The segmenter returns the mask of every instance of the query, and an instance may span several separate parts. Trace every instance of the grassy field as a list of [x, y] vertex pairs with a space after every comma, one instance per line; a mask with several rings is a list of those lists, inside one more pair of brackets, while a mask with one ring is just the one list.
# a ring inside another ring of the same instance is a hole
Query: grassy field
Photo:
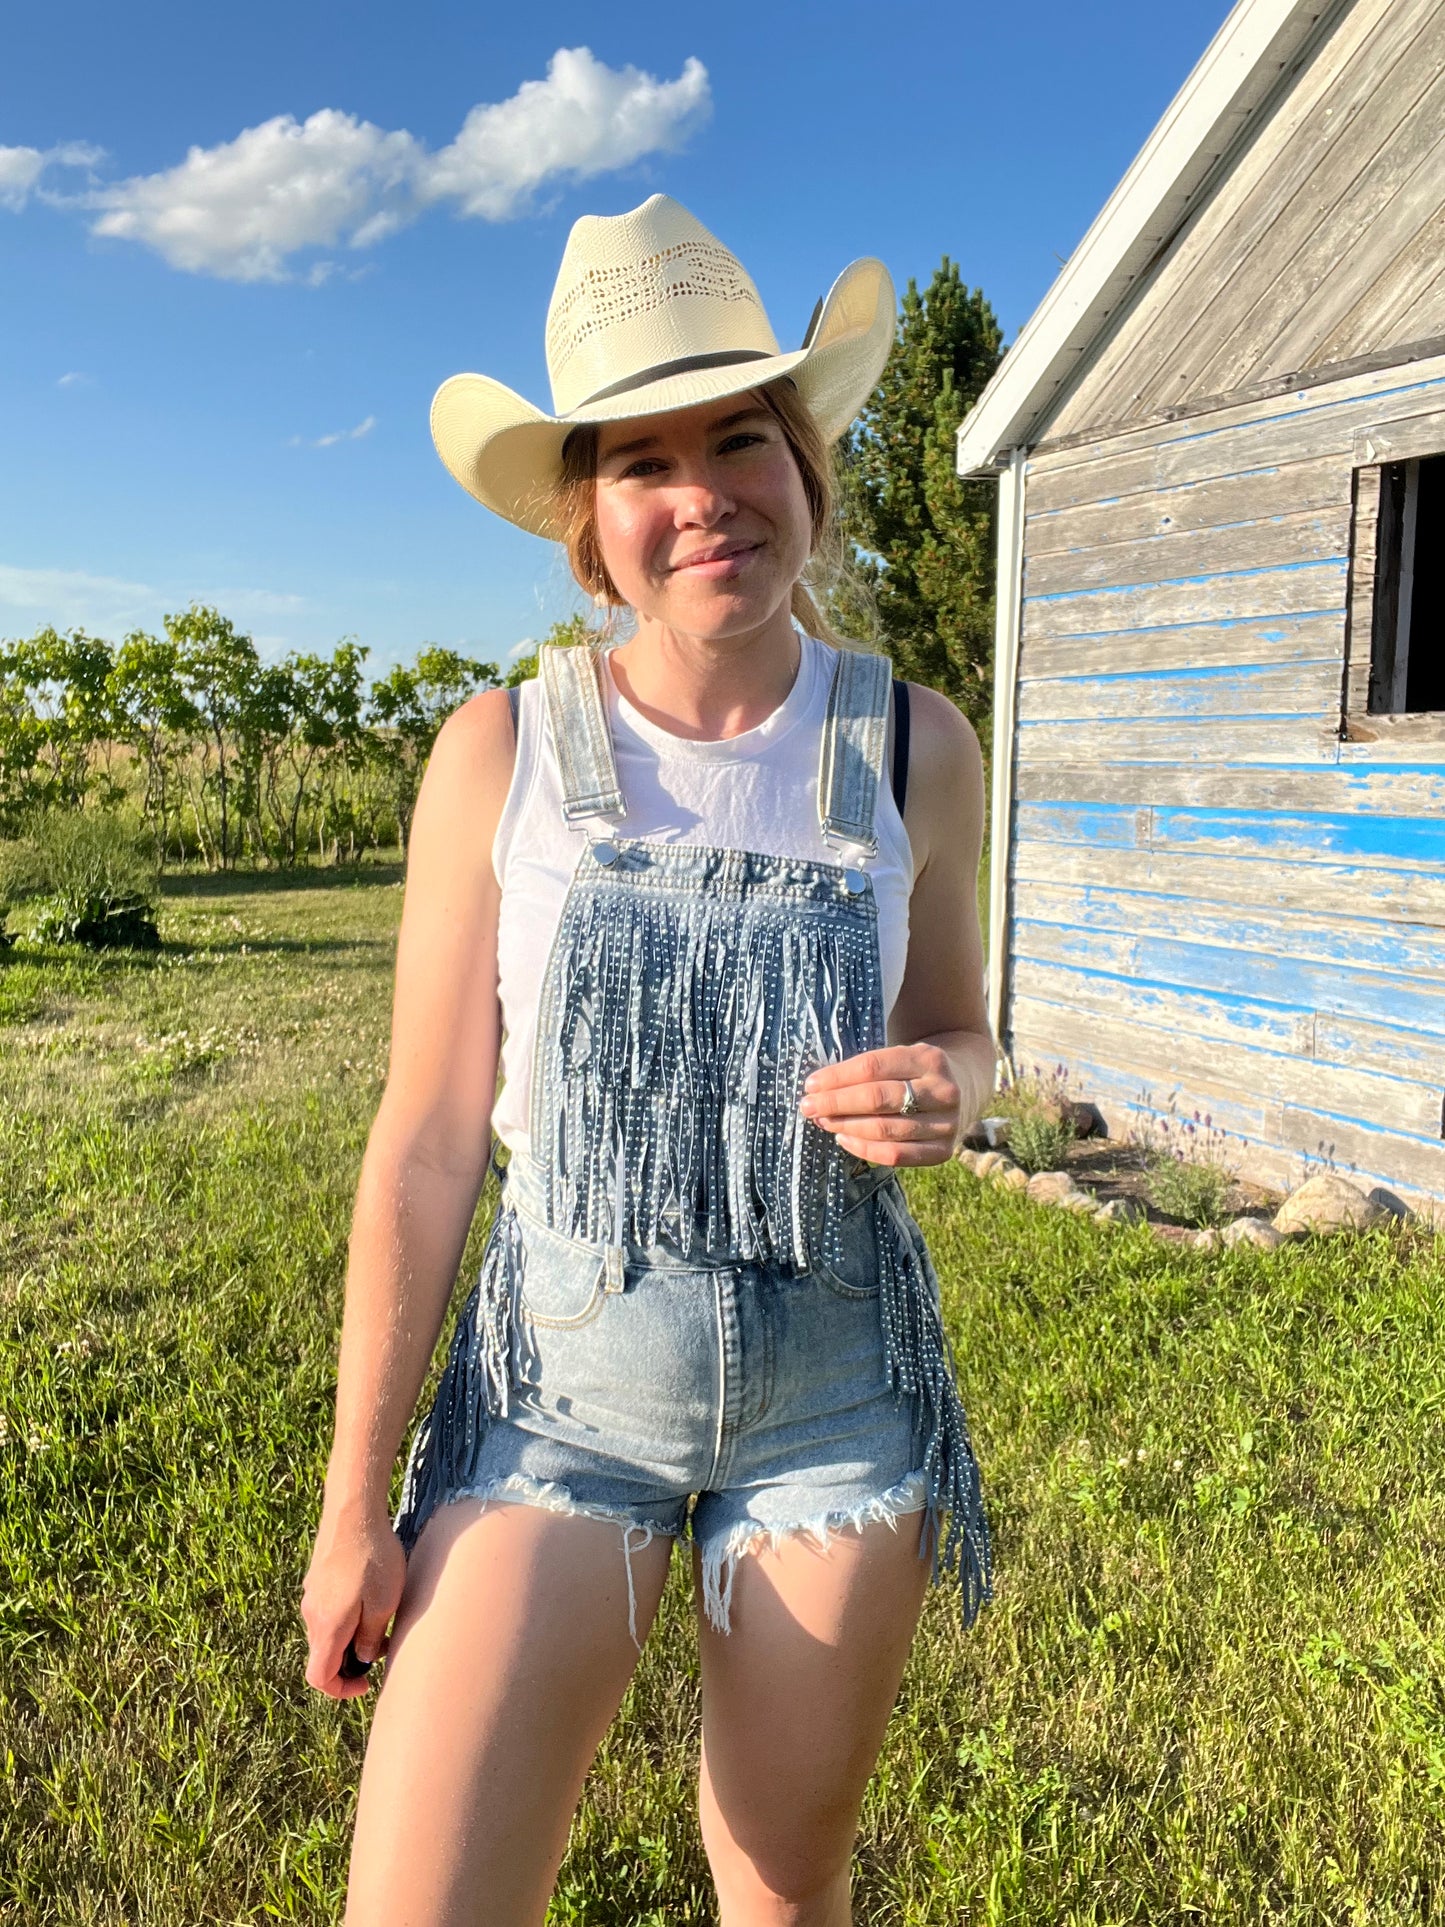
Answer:
[[[950, 1166], [909, 1180], [940, 1265], [993, 1520], [998, 1596], [966, 1637], [951, 1593], [933, 1593], [864, 1816], [854, 1916], [871, 1927], [989, 1923], [1445, 1923], [1445, 1245], [1392, 1222], [1352, 1243], [1205, 1255], [1026, 1204]], [[325, 1452], [349, 1200], [383, 1065], [399, 873], [381, 868], [286, 878], [171, 883], [158, 957], [11, 954], [0, 965], [0, 1917], [16, 1927], [336, 1920], [341, 1904], [349, 1814], [368, 1713], [308, 1695], [296, 1606]], [[693, 1810], [698, 1696], [681, 1561], [675, 1563], [664, 1613], [578, 1816], [552, 1919], [601, 1927], [713, 1919]]]

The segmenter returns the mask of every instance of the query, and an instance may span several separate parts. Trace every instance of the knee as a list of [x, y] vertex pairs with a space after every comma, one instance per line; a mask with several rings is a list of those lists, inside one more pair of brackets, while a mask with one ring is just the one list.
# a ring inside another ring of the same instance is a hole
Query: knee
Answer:
[[850, 1920], [849, 1901], [854, 1826], [851, 1814], [791, 1815], [785, 1828], [756, 1829], [740, 1840], [704, 1798], [701, 1814], [703, 1840], [718, 1897], [722, 1927], [840, 1927]]

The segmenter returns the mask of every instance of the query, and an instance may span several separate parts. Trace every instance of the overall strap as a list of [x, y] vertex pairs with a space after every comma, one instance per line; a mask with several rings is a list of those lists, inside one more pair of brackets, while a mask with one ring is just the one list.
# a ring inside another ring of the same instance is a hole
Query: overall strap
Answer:
[[599, 651], [588, 645], [543, 645], [539, 649], [539, 675], [545, 695], [563, 790], [563, 815], [569, 826], [593, 816], [625, 814], [601, 681], [602, 667]]
[[818, 790], [820, 824], [824, 840], [856, 846], [869, 856], [876, 854], [875, 808], [886, 755], [888, 714], [892, 690], [892, 661], [885, 655], [844, 648], [839, 653], [830, 690], [823, 729]]

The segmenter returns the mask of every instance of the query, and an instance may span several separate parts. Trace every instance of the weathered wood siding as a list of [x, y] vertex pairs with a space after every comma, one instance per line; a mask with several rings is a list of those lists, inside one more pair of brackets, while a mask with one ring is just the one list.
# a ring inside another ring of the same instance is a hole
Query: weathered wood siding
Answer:
[[1249, 391], [1445, 336], [1445, 0], [1353, 0], [1175, 240], [1050, 421], [1050, 440], [1157, 418], [1166, 412]]
[[1340, 742], [1349, 581], [1350, 506], [1356, 430], [1424, 415], [1445, 405], [1445, 357], [1035, 456], [1027, 474], [1005, 1038], [1017, 1068], [1066, 1061], [1118, 1131], [1135, 1111], [1198, 1110], [1247, 1142], [1249, 1167], [1269, 1182], [1297, 1182], [1304, 1160], [1328, 1159], [1414, 1199], [1445, 1195], [1445, 745]]

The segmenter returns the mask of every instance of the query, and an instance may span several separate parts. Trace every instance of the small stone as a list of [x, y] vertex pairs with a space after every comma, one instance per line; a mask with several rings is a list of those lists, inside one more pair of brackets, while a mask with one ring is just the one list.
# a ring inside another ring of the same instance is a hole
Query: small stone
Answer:
[[1026, 1188], [1028, 1196], [1038, 1202], [1048, 1203], [1075, 1210], [1093, 1209], [1095, 1202], [1092, 1195], [1081, 1188], [1067, 1170], [1038, 1172], [1029, 1178]]
[[1126, 1197], [1117, 1197], [1094, 1209], [1093, 1215], [1096, 1221], [1102, 1223], [1133, 1223], [1144, 1219], [1148, 1216], [1145, 1206], [1137, 1199]]
[[987, 1176], [1002, 1164], [1010, 1162], [1001, 1151], [991, 1150], [976, 1154], [973, 1167], [977, 1176], [982, 1178]]
[[1234, 1220], [1224, 1228], [1222, 1235], [1223, 1244], [1227, 1249], [1247, 1243], [1263, 1249], [1274, 1249], [1286, 1242], [1285, 1236], [1266, 1220], [1252, 1216], [1245, 1216]]
[[1010, 1162], [996, 1168], [990, 1180], [1000, 1188], [1010, 1190], [1026, 1191], [1029, 1181], [1029, 1174], [1016, 1164]]
[[1379, 1205], [1387, 1214], [1400, 1218], [1409, 1218], [1414, 1215], [1408, 1204], [1395, 1193], [1383, 1186], [1374, 1186], [1367, 1195], [1368, 1201]]
[[977, 1152], [966, 1144], [959, 1146], [954, 1155], [956, 1160], [972, 1171], [976, 1171]]
[[1205, 1250], [1216, 1250], [1221, 1248], [1223, 1241], [1221, 1231], [1216, 1227], [1206, 1227], [1194, 1231], [1190, 1242], [1195, 1248]]
[[1275, 1229], [1287, 1235], [1320, 1234], [1364, 1229], [1386, 1215], [1384, 1206], [1373, 1201], [1357, 1184], [1332, 1173], [1319, 1173], [1290, 1193], [1273, 1220]]

